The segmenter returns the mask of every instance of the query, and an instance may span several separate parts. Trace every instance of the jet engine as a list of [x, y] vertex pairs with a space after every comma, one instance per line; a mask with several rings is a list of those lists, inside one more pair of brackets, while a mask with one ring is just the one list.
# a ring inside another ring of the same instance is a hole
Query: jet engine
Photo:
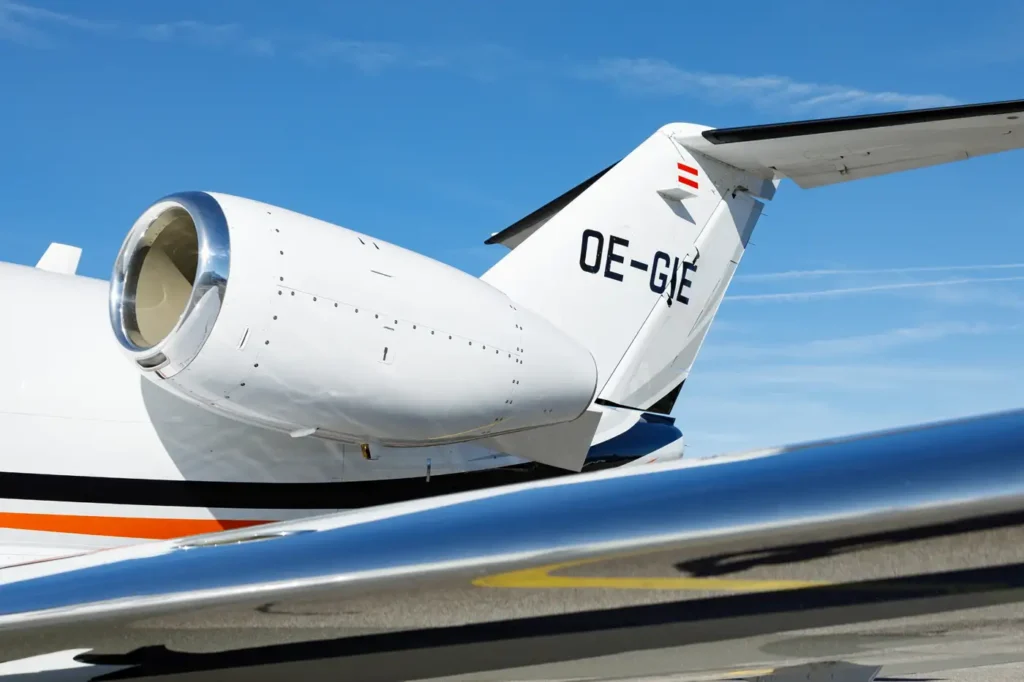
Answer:
[[143, 212], [130, 230], [117, 257], [109, 293], [109, 312], [114, 334], [129, 357], [147, 377], [175, 393], [232, 418], [297, 435], [317, 435], [347, 442], [413, 446], [463, 441], [573, 420], [589, 407], [596, 392], [597, 370], [590, 352], [546, 320], [516, 305], [503, 292], [464, 272], [392, 244], [291, 211], [236, 196], [187, 191], [160, 199]]

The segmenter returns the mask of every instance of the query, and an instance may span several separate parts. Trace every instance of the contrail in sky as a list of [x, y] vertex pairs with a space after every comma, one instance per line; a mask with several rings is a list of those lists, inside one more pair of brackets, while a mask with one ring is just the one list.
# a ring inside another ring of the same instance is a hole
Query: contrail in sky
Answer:
[[906, 274], [936, 272], [1005, 270], [1024, 268], [1024, 263], [1004, 264], [933, 266], [880, 269], [824, 269], [787, 271], [771, 273], [738, 274], [734, 279], [750, 281], [761, 281], [849, 275], [900, 274]]
[[1024, 276], [1014, 276], [998, 278], [971, 278], [918, 282], [887, 284], [861, 287], [839, 288], [812, 291], [777, 293], [748, 294], [727, 296], [725, 300], [732, 301], [798, 301], [855, 294], [889, 291], [905, 289], [994, 282], [1024, 281]]

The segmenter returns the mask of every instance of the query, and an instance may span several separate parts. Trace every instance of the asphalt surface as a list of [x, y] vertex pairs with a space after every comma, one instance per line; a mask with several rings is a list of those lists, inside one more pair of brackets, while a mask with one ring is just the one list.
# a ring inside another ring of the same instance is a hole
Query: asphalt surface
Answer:
[[[409, 590], [348, 600], [261, 605], [256, 609], [211, 611], [139, 622], [117, 639], [105, 642], [79, 660], [100, 666], [64, 671], [61, 676], [17, 675], [16, 680], [134, 679], [158, 674], [165, 680], [284, 679], [406, 680], [686, 680], [751, 679], [810, 661], [836, 661], [882, 668], [877, 680], [1024, 680], [1024, 524], [991, 529], [921, 539], [918, 533], [788, 548], [754, 555], [698, 557], [681, 561], [671, 555], [635, 556], [486, 577], [475, 583]], [[814, 680], [803, 667], [791, 679]]]

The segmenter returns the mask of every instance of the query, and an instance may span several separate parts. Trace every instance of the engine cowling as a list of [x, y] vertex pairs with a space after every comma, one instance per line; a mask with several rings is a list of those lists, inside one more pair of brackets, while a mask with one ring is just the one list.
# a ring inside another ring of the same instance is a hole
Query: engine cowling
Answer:
[[285, 209], [234, 196], [201, 192], [170, 195], [149, 207], [133, 225], [117, 257], [110, 289], [110, 317], [116, 338], [144, 374], [178, 394], [238, 420], [300, 435], [315, 434], [348, 442], [408, 446], [456, 442], [572, 420], [586, 411], [596, 393], [597, 369], [591, 353], [546, 320], [516, 305], [504, 293], [464, 272], [392, 244]]

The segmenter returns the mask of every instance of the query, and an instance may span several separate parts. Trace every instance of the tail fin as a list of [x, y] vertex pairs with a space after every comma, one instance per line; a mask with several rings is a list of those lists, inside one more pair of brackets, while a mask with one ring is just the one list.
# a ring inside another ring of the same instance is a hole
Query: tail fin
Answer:
[[764, 206], [758, 199], [771, 199], [780, 179], [787, 177], [803, 188], [812, 188], [1024, 148], [1024, 100], [1018, 100], [723, 129], [687, 124], [666, 125], [620, 161], [488, 240], [514, 249], [482, 277], [517, 302], [548, 318], [591, 350], [599, 369], [598, 411], [617, 417], [602, 421], [597, 443], [615, 434], [603, 427], [606, 420], [628, 425], [623, 407], [668, 413], [682, 381], [686, 378]]
[[552, 321], [590, 350], [598, 364], [598, 403], [606, 406], [670, 412], [680, 384], [687, 376], [749, 240], [763, 205], [757, 198], [771, 199], [776, 183], [683, 148], [673, 138], [698, 134], [707, 128], [690, 124], [674, 124], [661, 128], [626, 157], [487, 241], [506, 245], [513, 250], [481, 278], [505, 292], [513, 300]]

